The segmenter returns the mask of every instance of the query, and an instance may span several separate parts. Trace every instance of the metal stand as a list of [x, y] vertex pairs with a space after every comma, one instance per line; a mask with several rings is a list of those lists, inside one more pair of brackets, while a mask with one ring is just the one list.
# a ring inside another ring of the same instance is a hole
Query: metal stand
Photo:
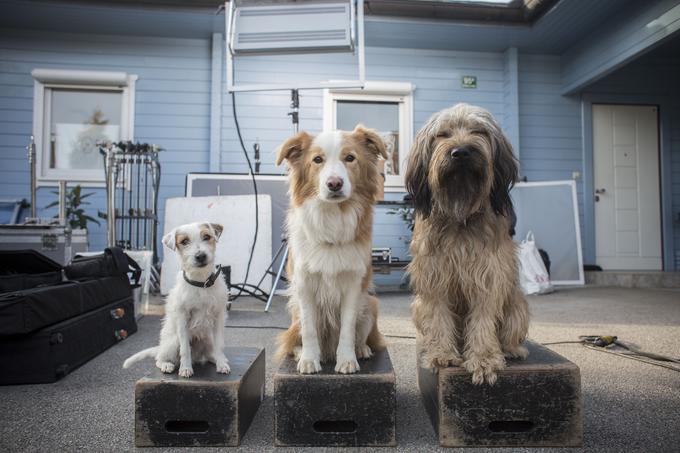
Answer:
[[152, 263], [150, 273], [150, 283], [152, 292], [159, 292], [160, 282], [158, 268], [157, 232], [158, 224], [158, 196], [160, 185], [161, 169], [158, 154], [163, 149], [156, 145], [129, 142], [99, 143], [100, 153], [104, 156], [107, 196], [107, 209], [105, 213], [99, 211], [99, 217], [107, 220], [107, 243], [109, 247], [118, 246], [126, 250], [147, 251], [152, 254]]
[[[282, 275], [284, 269], [286, 264], [289, 250], [286, 237], [283, 237], [281, 245], [270, 265], [260, 281], [260, 284], [266, 275], [276, 275], [269, 295], [267, 301], [264, 311], [268, 312], [270, 308], [277, 285], [281, 281], [288, 282], [287, 278]], [[273, 266], [279, 256], [283, 251], [283, 255], [278, 270], [275, 274], [272, 272]]]

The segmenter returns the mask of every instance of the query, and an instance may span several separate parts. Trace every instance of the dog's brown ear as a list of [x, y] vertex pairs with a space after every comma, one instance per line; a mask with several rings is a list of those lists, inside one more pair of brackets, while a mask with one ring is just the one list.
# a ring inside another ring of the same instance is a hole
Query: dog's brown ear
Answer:
[[385, 144], [382, 138], [375, 130], [366, 128], [360, 124], [355, 127], [355, 128], [351, 134], [370, 151], [378, 156], [380, 156], [384, 159], [388, 158]]
[[285, 159], [290, 163], [294, 163], [302, 155], [303, 151], [307, 150], [311, 145], [313, 137], [308, 133], [303, 131], [285, 141], [279, 148], [277, 153], [276, 164], [278, 167]]
[[216, 240], [220, 238], [224, 229], [223, 225], [216, 223], [209, 223], [210, 227], [214, 230], [215, 234]]
[[428, 182], [429, 166], [432, 153], [430, 135], [426, 124], [418, 133], [412, 146], [408, 157], [405, 175], [405, 184], [407, 192], [410, 194], [414, 206], [415, 212], [426, 218], [430, 215], [432, 208], [432, 192]]
[[510, 191], [514, 185], [518, 178], [518, 163], [513, 152], [512, 146], [499, 127], [493, 136], [494, 146], [494, 161], [493, 166], [494, 178], [490, 196], [490, 203], [495, 212], [500, 215], [507, 216], [512, 216], [514, 212], [510, 195]]
[[165, 234], [162, 239], [162, 243], [167, 247], [172, 250], [176, 250], [176, 229], [172, 229], [169, 233]]

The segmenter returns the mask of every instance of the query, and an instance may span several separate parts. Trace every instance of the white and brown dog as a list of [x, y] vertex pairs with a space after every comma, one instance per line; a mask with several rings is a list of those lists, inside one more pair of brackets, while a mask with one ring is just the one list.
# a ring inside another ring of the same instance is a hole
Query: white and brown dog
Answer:
[[178, 254], [181, 270], [177, 277], [175, 285], [168, 294], [166, 305], [166, 312], [161, 331], [159, 345], [142, 351], [130, 357], [124, 362], [123, 367], [127, 368], [136, 362], [146, 358], [154, 357], [158, 368], [165, 373], [171, 373], [179, 365], [179, 376], [188, 377], [193, 375], [193, 363], [213, 362], [216, 366], [217, 372], [226, 374], [230, 372], [228, 361], [224, 353], [224, 326], [226, 303], [228, 292], [225, 282], [214, 265], [216, 244], [223, 230], [223, 225], [206, 222], [198, 222], [177, 227], [163, 237], [163, 244]]
[[353, 132], [335, 131], [322, 133], [314, 137], [304, 131], [289, 139], [280, 147], [277, 158], [277, 165], [285, 160], [289, 166], [290, 189], [290, 208], [287, 221], [289, 240], [289, 258], [286, 270], [291, 281], [289, 308], [292, 318], [292, 326], [279, 337], [279, 357], [292, 354], [298, 361], [297, 369], [301, 373], [315, 373], [321, 371], [321, 363], [336, 361], [335, 371], [339, 373], [356, 373], [359, 369], [357, 358], [369, 358], [373, 352], [384, 348], [383, 338], [377, 328], [378, 300], [367, 292], [372, 280], [371, 257], [371, 240], [373, 209], [381, 180], [378, 168], [378, 157], [386, 157], [384, 142], [376, 132], [358, 126]]

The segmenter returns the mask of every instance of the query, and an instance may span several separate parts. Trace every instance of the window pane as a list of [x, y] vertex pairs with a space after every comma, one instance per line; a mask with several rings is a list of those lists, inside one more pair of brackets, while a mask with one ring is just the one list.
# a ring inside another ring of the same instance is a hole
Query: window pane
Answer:
[[393, 102], [337, 101], [336, 119], [337, 118], [337, 129], [351, 130], [360, 123], [367, 127], [377, 130], [382, 136], [386, 144], [388, 158], [385, 163], [385, 175], [399, 175], [399, 103]]
[[120, 141], [120, 130], [122, 93], [117, 91], [78, 90], [69, 89], [51, 89], [51, 103], [49, 139], [49, 167], [56, 169], [103, 169], [103, 160], [96, 145], [97, 141]]

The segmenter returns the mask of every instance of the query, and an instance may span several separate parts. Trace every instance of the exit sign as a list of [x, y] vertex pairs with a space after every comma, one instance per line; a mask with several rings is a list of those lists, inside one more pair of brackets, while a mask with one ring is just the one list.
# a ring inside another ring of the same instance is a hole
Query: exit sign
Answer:
[[477, 86], [477, 80], [476, 76], [462, 76], [461, 83], [463, 88], [476, 88]]

